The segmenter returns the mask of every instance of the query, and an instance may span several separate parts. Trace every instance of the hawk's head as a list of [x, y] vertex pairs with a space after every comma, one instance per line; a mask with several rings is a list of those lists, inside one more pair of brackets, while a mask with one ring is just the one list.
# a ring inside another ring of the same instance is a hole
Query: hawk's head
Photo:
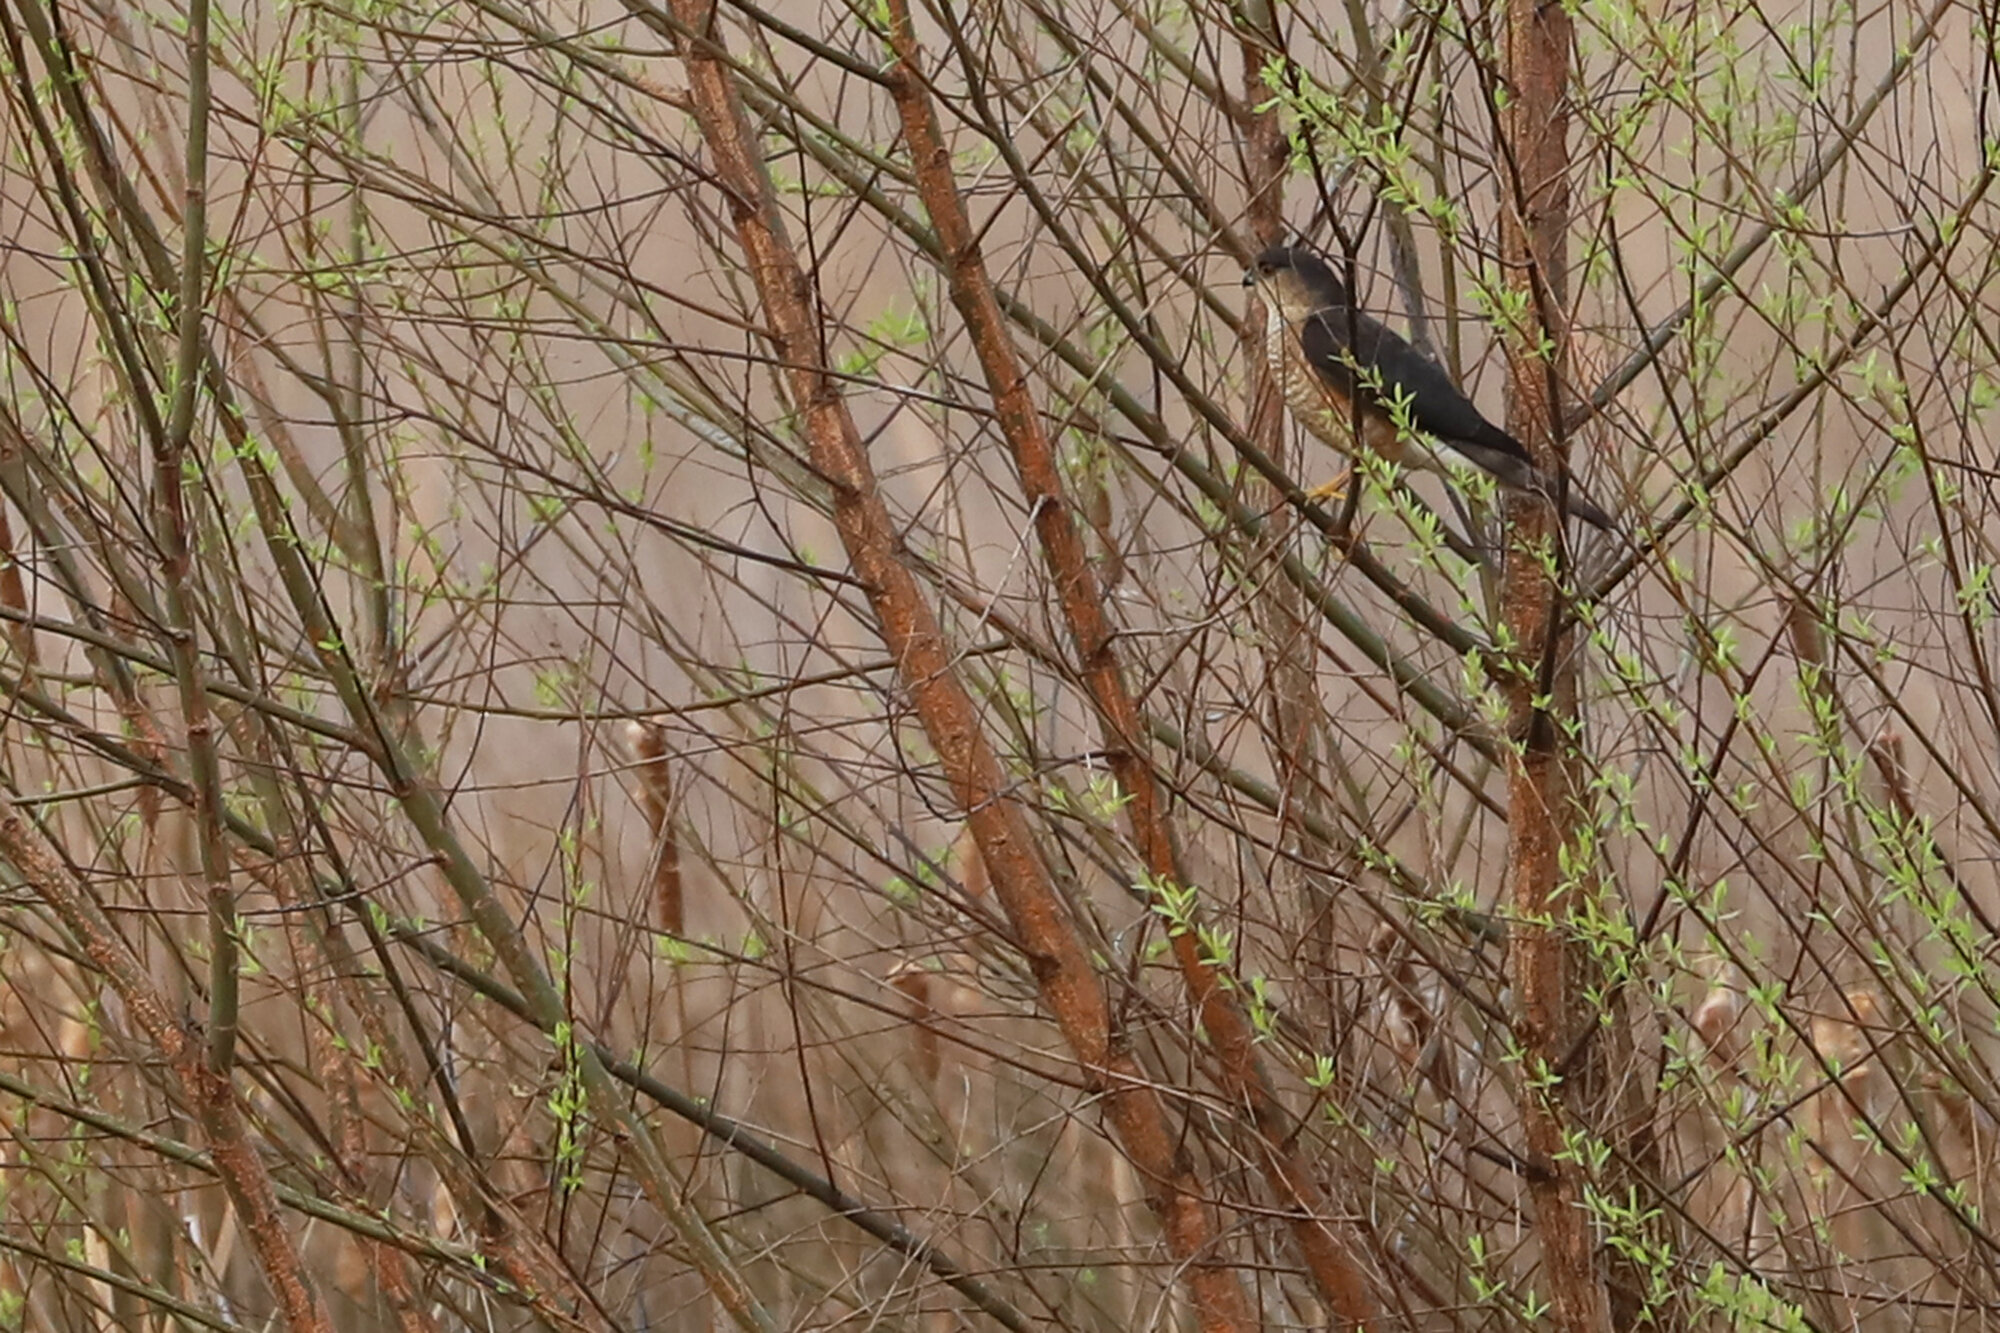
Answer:
[[1302, 247], [1280, 246], [1264, 250], [1243, 277], [1244, 286], [1256, 288], [1260, 297], [1289, 320], [1297, 322], [1318, 311], [1348, 306], [1348, 296], [1345, 285], [1326, 261], [1315, 253]]

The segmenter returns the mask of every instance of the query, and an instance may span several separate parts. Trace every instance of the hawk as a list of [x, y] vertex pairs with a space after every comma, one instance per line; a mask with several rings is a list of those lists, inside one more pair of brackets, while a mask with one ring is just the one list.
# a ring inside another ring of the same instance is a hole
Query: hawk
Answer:
[[[1279, 246], [1260, 253], [1242, 281], [1262, 299], [1268, 315], [1266, 347], [1272, 371], [1296, 417], [1316, 436], [1349, 454], [1357, 432], [1361, 446], [1401, 466], [1446, 474], [1455, 466], [1486, 472], [1504, 487], [1553, 499], [1560, 490], [1554, 478], [1538, 470], [1524, 445], [1486, 419], [1440, 366], [1383, 324], [1355, 307], [1345, 285], [1324, 258], [1304, 248]], [[1601, 530], [1613, 530], [1612, 519], [1571, 485], [1564, 496], [1568, 513]], [[1396, 414], [1402, 413], [1409, 429], [1398, 429]]]

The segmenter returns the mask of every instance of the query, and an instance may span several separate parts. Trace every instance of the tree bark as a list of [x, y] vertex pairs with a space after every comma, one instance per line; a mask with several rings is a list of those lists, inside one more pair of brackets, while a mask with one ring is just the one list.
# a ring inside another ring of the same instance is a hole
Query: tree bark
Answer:
[[[1539, 496], [1509, 496], [1507, 561], [1501, 588], [1501, 614], [1516, 650], [1506, 680], [1511, 728], [1508, 762], [1510, 928], [1508, 966], [1521, 1061], [1518, 1094], [1531, 1197], [1542, 1251], [1540, 1293], [1548, 1302], [1550, 1327], [1568, 1333], [1594, 1333], [1612, 1327], [1609, 1294], [1586, 1197], [1587, 1171], [1569, 1141], [1584, 1128], [1576, 1083], [1562, 1068], [1582, 1025], [1595, 1019], [1582, 1008], [1588, 959], [1567, 927], [1584, 887], [1571, 851], [1578, 847], [1577, 757], [1570, 725], [1577, 709], [1572, 636], [1557, 618], [1563, 535], [1558, 509]], [[1508, 336], [1509, 428], [1551, 476], [1564, 462], [1557, 427], [1568, 349], [1565, 266], [1569, 219], [1568, 92], [1573, 29], [1566, 9], [1539, 0], [1508, 0], [1496, 81], [1508, 94], [1499, 122], [1503, 167], [1502, 256], [1507, 282], [1521, 298], [1521, 320]]]

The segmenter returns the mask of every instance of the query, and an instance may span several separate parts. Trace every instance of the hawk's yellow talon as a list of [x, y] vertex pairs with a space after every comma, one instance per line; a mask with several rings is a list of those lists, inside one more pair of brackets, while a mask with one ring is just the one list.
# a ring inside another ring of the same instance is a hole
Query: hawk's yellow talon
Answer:
[[1306, 491], [1304, 496], [1310, 501], [1319, 505], [1325, 505], [1343, 500], [1352, 479], [1352, 469], [1345, 469], [1330, 480]]

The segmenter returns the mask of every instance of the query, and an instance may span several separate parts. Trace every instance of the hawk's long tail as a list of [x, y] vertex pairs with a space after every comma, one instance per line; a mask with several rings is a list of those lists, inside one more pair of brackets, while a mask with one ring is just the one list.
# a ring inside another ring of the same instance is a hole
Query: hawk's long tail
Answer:
[[[1615, 523], [1608, 514], [1586, 497], [1572, 477], [1569, 482], [1564, 499], [1567, 513], [1602, 531], [1610, 532], [1615, 530]], [[1553, 495], [1555, 488], [1553, 481], [1545, 480], [1539, 488], [1545, 494]]]
[[[1451, 441], [1448, 447], [1468, 462], [1492, 475], [1503, 486], [1544, 496], [1552, 502], [1558, 490], [1557, 479], [1539, 472], [1529, 460], [1510, 451], [1472, 441]], [[1570, 515], [1602, 531], [1615, 531], [1615, 523], [1609, 515], [1586, 496], [1572, 478], [1564, 495], [1566, 512]]]

